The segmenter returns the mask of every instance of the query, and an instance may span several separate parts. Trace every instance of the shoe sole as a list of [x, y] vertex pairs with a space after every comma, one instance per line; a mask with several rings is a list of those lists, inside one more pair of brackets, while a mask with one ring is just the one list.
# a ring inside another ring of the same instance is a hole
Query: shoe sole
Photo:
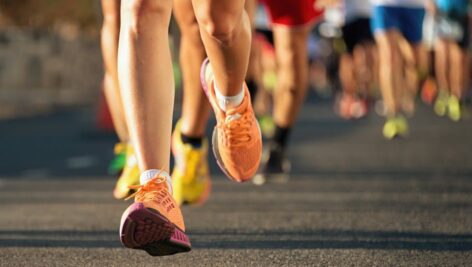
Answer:
[[[231, 175], [227, 169], [224, 164], [221, 156], [219, 152], [218, 143], [218, 138], [217, 140], [218, 132], [217, 128], [215, 125], [212, 135], [212, 150], [215, 157], [218, 165], [225, 175], [232, 180], [238, 182], [245, 182], [251, 180], [251, 178], [247, 179], [238, 179]], [[207, 57], [203, 62], [201, 66], [200, 73], [200, 78], [203, 90], [205, 94], [208, 99], [210, 98], [208, 84], [206, 83], [205, 74], [206, 67], [209, 63], [209, 59]], [[261, 130], [259, 125], [257, 122], [257, 124], [260, 136], [261, 134]]]
[[123, 214], [120, 227], [120, 239], [123, 245], [128, 248], [145, 250], [149, 254], [153, 256], [164, 256], [191, 251], [191, 245], [188, 236], [181, 230], [157, 211], [151, 208], [147, 208], [141, 203], [133, 203]]
[[284, 184], [288, 183], [290, 179], [291, 165], [290, 161], [286, 160], [283, 164], [282, 166], [283, 170], [282, 172], [272, 173], [266, 173], [262, 172], [255, 175], [253, 179], [253, 183], [256, 185], [260, 186], [266, 184]]

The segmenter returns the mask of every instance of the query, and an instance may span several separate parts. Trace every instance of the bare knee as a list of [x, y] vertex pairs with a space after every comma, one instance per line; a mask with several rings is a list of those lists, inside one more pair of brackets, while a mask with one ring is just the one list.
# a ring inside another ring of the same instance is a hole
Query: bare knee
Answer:
[[123, 22], [127, 27], [135, 33], [138, 34], [145, 29], [149, 29], [149, 25], [152, 25], [157, 28], [164, 27], [168, 27], [170, 19], [172, 8], [172, 0], [124, 0], [122, 4], [122, 14]]
[[201, 29], [205, 31], [209, 36], [222, 43], [231, 43], [239, 26], [243, 14], [243, 10], [223, 10], [214, 8], [210, 8], [210, 6], [206, 6], [199, 9], [196, 14]]

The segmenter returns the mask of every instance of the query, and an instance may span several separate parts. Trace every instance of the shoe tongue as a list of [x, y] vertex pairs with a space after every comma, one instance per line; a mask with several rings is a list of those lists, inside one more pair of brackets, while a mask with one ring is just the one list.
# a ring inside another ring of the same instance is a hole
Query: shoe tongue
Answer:
[[159, 176], [160, 177], [164, 177], [166, 178], [166, 182], [168, 189], [168, 190], [172, 195], [173, 190], [172, 185], [172, 181], [170, 175], [165, 171], [155, 169], [151, 169], [143, 172], [140, 177], [140, 184], [143, 185], [150, 181], [151, 180]]
[[233, 121], [237, 120], [241, 118], [241, 115], [238, 113], [234, 113], [236, 114], [231, 114], [226, 116], [225, 121], [227, 123], [229, 123]]

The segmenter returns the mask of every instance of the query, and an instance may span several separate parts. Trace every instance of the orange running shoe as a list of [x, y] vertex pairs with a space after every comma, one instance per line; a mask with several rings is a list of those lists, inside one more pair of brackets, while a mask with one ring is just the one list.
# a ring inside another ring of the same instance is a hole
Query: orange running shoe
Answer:
[[135, 203], [129, 206], [122, 215], [120, 227], [120, 238], [122, 243], [125, 247], [144, 250], [152, 256], [159, 256], [170, 255], [183, 252], [187, 252], [191, 250], [191, 245], [188, 237], [185, 233], [185, 227], [182, 215], [179, 207], [176, 203], [172, 196], [171, 178], [168, 174], [162, 171], [152, 170], [144, 172], [141, 176], [141, 185], [137, 186], [131, 186], [136, 192], [128, 198], [135, 197]]
[[212, 138], [213, 150], [219, 166], [228, 177], [233, 180], [239, 182], [248, 181], [254, 176], [258, 169], [261, 160], [262, 150], [262, 141], [261, 132], [252, 107], [249, 92], [246, 85], [244, 85], [244, 98], [242, 103], [236, 108], [228, 110], [225, 112], [218, 107], [214, 87], [214, 80], [208, 58], [202, 64], [200, 76], [202, 85], [216, 116], [217, 124], [214, 129]]

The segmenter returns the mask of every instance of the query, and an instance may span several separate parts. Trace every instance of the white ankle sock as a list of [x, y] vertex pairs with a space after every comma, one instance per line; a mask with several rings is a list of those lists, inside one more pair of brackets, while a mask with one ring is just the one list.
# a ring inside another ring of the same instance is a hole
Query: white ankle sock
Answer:
[[166, 177], [166, 181], [170, 195], [171, 194], [173, 193], [172, 182], [170, 175], [165, 171], [163, 171], [155, 169], [151, 169], [143, 172], [140, 177], [140, 181], [141, 185], [143, 185], [150, 181], [152, 179], [158, 176]]
[[241, 90], [237, 95], [233, 96], [224, 96], [220, 91], [217, 86], [216, 82], [215, 80], [214, 87], [218, 105], [222, 110], [226, 112], [229, 109], [238, 107], [242, 102], [244, 98], [244, 86]]

